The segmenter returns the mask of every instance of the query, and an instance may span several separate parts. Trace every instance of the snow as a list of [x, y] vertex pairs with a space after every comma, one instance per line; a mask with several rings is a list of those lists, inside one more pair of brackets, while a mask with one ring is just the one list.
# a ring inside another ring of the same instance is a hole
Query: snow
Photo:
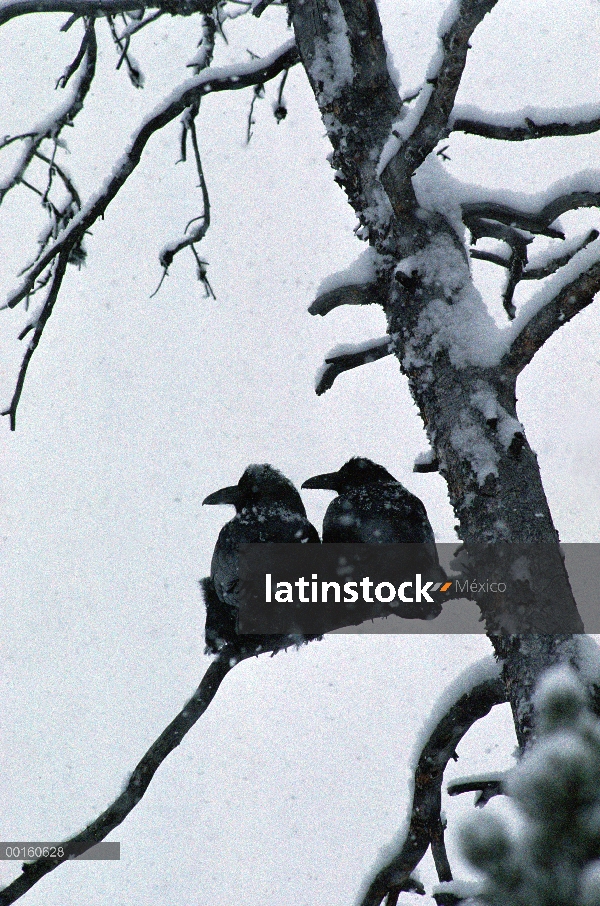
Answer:
[[327, 13], [322, 14], [327, 22], [327, 42], [321, 37], [315, 38], [314, 53], [314, 58], [308, 67], [311, 78], [319, 87], [319, 105], [330, 104], [339, 96], [345, 86], [351, 83], [354, 73], [351, 50], [347, 32], [346, 24], [339, 0], [326, 0]]
[[368, 247], [350, 265], [343, 269], [333, 273], [324, 278], [319, 284], [315, 296], [319, 296], [345, 286], [371, 283], [375, 281], [377, 274], [377, 267], [380, 257], [373, 247]]

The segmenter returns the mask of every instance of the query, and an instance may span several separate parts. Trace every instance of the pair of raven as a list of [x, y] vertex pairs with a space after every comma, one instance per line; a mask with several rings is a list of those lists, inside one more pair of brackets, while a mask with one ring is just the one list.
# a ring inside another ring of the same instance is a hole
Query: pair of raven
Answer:
[[[283, 646], [275, 638], [243, 637], [236, 634], [236, 589], [238, 582], [238, 550], [240, 544], [262, 542], [295, 543], [320, 543], [318, 532], [309, 521], [299, 492], [290, 480], [269, 464], [247, 466], [237, 485], [224, 488], [206, 497], [204, 504], [229, 504], [235, 506], [236, 516], [221, 529], [213, 555], [210, 576], [202, 580], [207, 615], [205, 634], [207, 652], [217, 653], [227, 644], [243, 649], [276, 649]], [[337, 496], [327, 509], [323, 524], [323, 543], [418, 543], [431, 545], [432, 557], [438, 567], [433, 532], [424, 505], [383, 467], [365, 458], [353, 457], [336, 472], [315, 476], [301, 484], [304, 489], [325, 489], [337, 492]]]

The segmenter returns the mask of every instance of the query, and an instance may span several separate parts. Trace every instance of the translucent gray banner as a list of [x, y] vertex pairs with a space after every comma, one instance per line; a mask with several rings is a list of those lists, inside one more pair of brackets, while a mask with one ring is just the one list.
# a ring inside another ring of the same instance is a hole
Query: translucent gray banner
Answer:
[[243, 635], [319, 635], [327, 632], [372, 633], [482, 633], [490, 626], [509, 632], [535, 632], [544, 633], [581, 632], [600, 633], [600, 544], [478, 544], [467, 547], [457, 543], [432, 545], [298, 544], [249, 544], [240, 546], [240, 576], [235, 598], [238, 606], [238, 632]]
[[90, 848], [87, 844], [46, 842], [0, 842], [0, 860], [6, 860], [31, 861], [42, 858], [63, 858], [89, 860], [120, 860], [120, 842], [99, 842]]

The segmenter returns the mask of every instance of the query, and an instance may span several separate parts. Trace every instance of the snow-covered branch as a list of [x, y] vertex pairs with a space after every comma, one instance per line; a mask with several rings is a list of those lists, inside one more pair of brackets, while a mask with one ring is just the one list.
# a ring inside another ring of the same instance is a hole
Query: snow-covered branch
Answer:
[[31, 13], [70, 13], [77, 17], [92, 17], [102, 15], [115, 15], [119, 13], [136, 11], [148, 8], [157, 8], [174, 15], [190, 15], [196, 12], [210, 12], [216, 4], [211, 0], [181, 0], [181, 2], [165, 2], [165, 0], [6, 0], [0, 4], [0, 26], [15, 17]]
[[[477, 681], [445, 709], [422, 748], [414, 773], [414, 788], [409, 824], [393, 854], [375, 875], [361, 901], [361, 906], [379, 906], [386, 897], [393, 896], [400, 890], [404, 890], [410, 877], [430, 846], [439, 835], [441, 824], [440, 816], [443, 773], [449, 761], [455, 754], [457, 745], [473, 724], [487, 715], [494, 706], [508, 700], [504, 684], [500, 676]], [[440, 847], [435, 846], [440, 855]]]
[[[122, 792], [111, 805], [82, 831], [63, 843], [67, 854], [69, 845], [75, 845], [88, 849], [104, 839], [115, 827], [119, 826], [140, 801], [148, 788], [155, 773], [166, 758], [182, 741], [184, 737], [206, 710], [215, 696], [223, 680], [230, 670], [246, 656], [226, 646], [209, 667], [195, 693], [147, 751], [128, 779]], [[9, 906], [29, 890], [44, 876], [69, 859], [66, 853], [63, 857], [42, 858], [30, 863], [24, 863], [22, 874], [0, 892], [0, 906]]]
[[600, 260], [596, 260], [582, 272], [568, 282], [560, 281], [561, 285], [557, 292], [553, 286], [544, 289], [531, 303], [534, 307], [532, 315], [525, 311], [523, 325], [518, 321], [514, 323], [515, 335], [506, 354], [502, 358], [501, 367], [507, 374], [516, 377], [532, 359], [535, 354], [549, 338], [556, 331], [591, 303], [600, 289]]
[[399, 150], [384, 167], [381, 178], [388, 194], [392, 191], [394, 182], [403, 184], [410, 180], [415, 170], [420, 166], [442, 137], [447, 134], [449, 121], [466, 62], [472, 34], [488, 12], [495, 6], [497, 0], [462, 0], [451, 5], [447, 14], [449, 21], [443, 20], [439, 27], [440, 46], [430, 65], [427, 75], [427, 84], [416, 103], [413, 115], [407, 119], [411, 124], [411, 134], [400, 134]]
[[[16, 162], [11, 173], [0, 182], [0, 205], [9, 191], [19, 184], [25, 184], [24, 176], [35, 157], [48, 162], [50, 184], [53, 172], [59, 173], [53, 158], [49, 161], [38, 151], [45, 140], [54, 141], [54, 151], [63, 128], [72, 123], [81, 111], [95, 75], [97, 55], [97, 43], [93, 19], [86, 23], [83, 39], [75, 59], [58, 81], [58, 85], [64, 88], [75, 72], [80, 71], [68, 98], [56, 109], [22, 136], [6, 137], [0, 147], [5, 147], [13, 141], [23, 141], [23, 149]], [[71, 183], [60, 173], [63, 182], [73, 201], [77, 200], [78, 196]], [[48, 199], [48, 191], [41, 193], [44, 204]]]
[[316, 395], [321, 395], [331, 388], [338, 375], [344, 372], [378, 360], [393, 353], [392, 340], [387, 336], [374, 340], [370, 340], [355, 346], [341, 346], [332, 351], [325, 360], [325, 364], [318, 375], [315, 389]]
[[359, 305], [382, 304], [382, 300], [375, 284], [352, 284], [338, 287], [320, 294], [311, 304], [308, 310], [310, 314], [324, 316], [334, 309], [343, 305]]
[[117, 163], [109, 179], [72, 220], [59, 237], [30, 268], [26, 278], [18, 289], [8, 298], [7, 305], [11, 309], [30, 294], [37, 278], [63, 248], [71, 249], [79, 243], [86, 232], [98, 218], [102, 216], [140, 161], [144, 148], [153, 134], [165, 126], [208, 93], [229, 90], [236, 90], [269, 80], [296, 63], [298, 59], [294, 43], [292, 39], [264, 58], [230, 66], [207, 69], [196, 77], [187, 81], [167, 98], [143, 123], [137, 131], [130, 146]]
[[535, 108], [530, 108], [510, 114], [490, 114], [470, 106], [456, 106], [450, 118], [450, 129], [483, 137], [507, 141], [520, 141], [551, 137], [572, 136], [592, 133], [600, 130], [600, 105], [595, 104], [577, 108], [558, 110], [542, 110]]

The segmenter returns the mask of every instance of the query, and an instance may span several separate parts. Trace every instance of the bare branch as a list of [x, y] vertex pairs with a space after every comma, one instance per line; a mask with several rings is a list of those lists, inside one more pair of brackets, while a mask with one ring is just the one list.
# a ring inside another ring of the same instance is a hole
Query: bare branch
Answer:
[[474, 259], [484, 260], [508, 269], [510, 266], [510, 259], [494, 253], [475, 249], [470, 249], [470, 257]]
[[509, 350], [502, 359], [500, 366], [506, 374], [516, 377], [532, 359], [535, 354], [552, 334], [590, 304], [600, 289], [600, 261], [596, 261], [586, 270], [560, 289], [555, 296], [545, 303], [521, 328], [513, 340]]
[[441, 60], [436, 70], [428, 76], [427, 97], [423, 111], [413, 131], [387, 165], [381, 178], [388, 194], [394, 183], [402, 185], [408, 182], [415, 171], [435, 147], [439, 140], [447, 134], [449, 120], [466, 62], [471, 36], [486, 14], [493, 9], [498, 0], [461, 0], [453, 21], [441, 38]]
[[483, 681], [461, 696], [448, 710], [436, 726], [422, 750], [415, 772], [414, 789], [409, 826], [401, 846], [386, 866], [377, 872], [362, 900], [361, 906], [379, 906], [391, 891], [401, 889], [423, 857], [434, 838], [438, 838], [436, 845], [439, 860], [443, 853], [439, 845], [441, 797], [443, 773], [450, 759], [454, 756], [457, 745], [473, 724], [488, 714], [493, 707], [506, 701], [508, 697], [503, 681], [497, 678]]
[[138, 130], [130, 146], [115, 167], [110, 178], [100, 191], [91, 199], [73, 219], [51, 247], [44, 252], [30, 269], [27, 278], [8, 300], [7, 306], [13, 308], [28, 295], [37, 277], [64, 248], [74, 248], [97, 219], [102, 216], [138, 164], [145, 146], [154, 133], [165, 126], [208, 93], [227, 90], [238, 90], [276, 77], [282, 70], [295, 64], [299, 60], [293, 41], [288, 41], [281, 47], [261, 60], [205, 70], [198, 76], [185, 83], [148, 117]]
[[[140, 801], [148, 788], [156, 771], [167, 757], [181, 742], [188, 732], [207, 709], [228, 672], [247, 655], [228, 646], [222, 650], [207, 670], [197, 690], [179, 713], [148, 750], [132, 773], [122, 793], [105, 811], [82, 831], [64, 842], [66, 847], [70, 844], [79, 844], [89, 848], [104, 839], [115, 827], [119, 826]], [[67, 855], [62, 857], [44, 858], [23, 865], [23, 873], [0, 892], [0, 906], [9, 906], [35, 885], [44, 876], [68, 859]]]
[[[524, 230], [534, 234], [546, 235], [550, 238], [557, 238], [564, 239], [564, 232], [549, 226], [560, 214], [569, 209], [568, 205], [552, 216], [548, 216], [550, 204], [543, 208], [538, 214], [520, 211], [503, 204], [488, 202], [470, 202], [462, 205], [463, 219], [466, 225], [471, 229], [471, 223], [475, 223], [481, 219], [498, 222], [514, 229]], [[489, 233], [481, 235], [492, 235]], [[498, 236], [494, 238], [502, 238]]]
[[308, 310], [311, 315], [319, 315], [324, 316], [336, 308], [343, 305], [357, 305], [384, 304], [378, 292], [376, 284], [353, 284], [339, 287], [321, 294], [311, 304]]
[[[450, 119], [450, 125], [451, 131], [458, 131], [483, 137], [507, 141], [521, 141], [552, 137], [571, 136], [594, 133], [600, 129], [600, 118], [596, 104], [591, 118], [576, 120], [565, 115], [565, 119], [548, 122], [536, 122], [535, 113], [530, 116], [515, 116], [515, 123], [511, 125], [495, 122], [490, 118], [486, 121], [484, 112], [477, 119], [466, 115], [461, 116], [460, 109], [454, 111]], [[507, 116], [503, 115], [502, 119], [506, 120]]]
[[181, 144], [182, 150], [182, 161], [186, 161], [186, 144], [185, 135], [190, 134], [199, 183], [202, 194], [203, 206], [202, 214], [192, 220], [187, 224], [184, 237], [169, 244], [161, 251], [159, 259], [163, 269], [163, 275], [157, 289], [152, 295], [156, 295], [162, 283], [175, 256], [184, 248], [192, 248], [196, 259], [198, 279], [204, 284], [207, 296], [214, 294], [206, 275], [206, 263], [199, 258], [195, 250], [195, 244], [203, 239], [210, 225], [210, 200], [202, 166], [195, 124], [195, 120], [199, 110], [199, 104], [195, 104], [187, 110], [182, 118], [183, 131]]
[[503, 795], [504, 791], [504, 775], [498, 775], [492, 779], [489, 775], [484, 778], [479, 778], [475, 777], [460, 781], [454, 781], [448, 784], [447, 791], [449, 796], [455, 796], [470, 792], [478, 793], [475, 800], [476, 807], [482, 807], [495, 796]]
[[376, 361], [393, 353], [392, 342], [388, 336], [360, 345], [353, 351], [331, 355], [325, 359], [325, 365], [320, 374], [315, 389], [317, 395], [321, 395], [331, 388], [338, 375], [344, 372], [369, 363]]
[[69, 257], [69, 251], [63, 249], [57, 259], [51, 281], [49, 290], [40, 312], [35, 321], [21, 333], [20, 339], [24, 338], [31, 328], [35, 331], [28, 345], [20, 367], [16, 385], [9, 407], [0, 414], [4, 416], [9, 415], [10, 428], [13, 432], [16, 427], [16, 414], [29, 364], [41, 338], [45, 326], [51, 314], [59, 292], [65, 273]]

